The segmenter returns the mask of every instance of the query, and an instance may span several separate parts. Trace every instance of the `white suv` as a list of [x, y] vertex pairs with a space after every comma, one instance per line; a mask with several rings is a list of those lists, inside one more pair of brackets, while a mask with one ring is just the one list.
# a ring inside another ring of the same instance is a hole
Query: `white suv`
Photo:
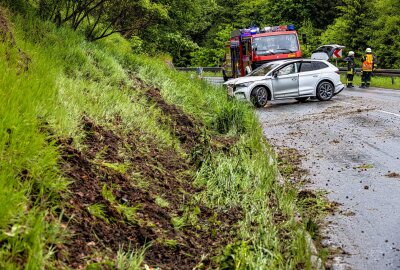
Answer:
[[227, 86], [229, 94], [239, 99], [244, 99], [250, 101], [257, 107], [264, 107], [269, 100], [295, 98], [300, 101], [305, 101], [311, 97], [315, 97], [322, 101], [330, 100], [334, 96], [343, 90], [344, 86], [341, 82], [338, 68], [328, 62], [323, 60], [305, 59], [297, 59], [293, 60], [284, 60], [267, 63], [256, 69], [247, 76], [227, 81], [225, 84]]

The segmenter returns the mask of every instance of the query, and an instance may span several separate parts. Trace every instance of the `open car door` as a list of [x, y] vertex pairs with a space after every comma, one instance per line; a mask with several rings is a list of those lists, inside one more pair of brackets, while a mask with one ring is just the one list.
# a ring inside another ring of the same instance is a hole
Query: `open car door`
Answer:
[[341, 50], [341, 49], [345, 48], [345, 46], [334, 44], [330, 45], [324, 45], [319, 47], [312, 53], [311, 58], [311, 59], [322, 60], [329, 60], [337, 50]]

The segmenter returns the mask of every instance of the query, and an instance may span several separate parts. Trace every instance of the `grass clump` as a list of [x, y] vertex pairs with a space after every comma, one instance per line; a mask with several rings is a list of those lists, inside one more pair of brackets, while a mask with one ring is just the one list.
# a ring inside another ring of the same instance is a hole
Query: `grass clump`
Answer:
[[103, 185], [102, 191], [101, 193], [104, 199], [106, 199], [111, 205], [112, 206], [129, 221], [135, 221], [136, 219], [136, 213], [141, 207], [140, 203], [134, 207], [129, 206], [123, 203], [122, 204], [118, 202], [113, 194], [112, 189], [107, 187], [107, 185]]
[[155, 199], [156, 204], [161, 207], [164, 208], [168, 208], [170, 206], [169, 202], [161, 197], [157, 196]]
[[148, 244], [143, 247], [135, 251], [134, 250], [128, 251], [123, 251], [122, 247], [118, 252], [117, 254], [116, 265], [116, 269], [121, 270], [136, 270], [143, 269], [142, 266], [143, 263], [145, 258], [145, 254], [146, 250], [150, 247], [150, 244]]
[[198, 222], [198, 216], [201, 212], [200, 208], [196, 206], [194, 207], [186, 207], [182, 216], [178, 216], [172, 217], [171, 222], [173, 226], [176, 230], [179, 230], [187, 226], [199, 227]]
[[108, 223], [109, 222], [107, 218], [105, 213], [106, 207], [104, 204], [95, 204], [88, 206], [87, 209], [90, 214], [102, 220], [103, 220]]

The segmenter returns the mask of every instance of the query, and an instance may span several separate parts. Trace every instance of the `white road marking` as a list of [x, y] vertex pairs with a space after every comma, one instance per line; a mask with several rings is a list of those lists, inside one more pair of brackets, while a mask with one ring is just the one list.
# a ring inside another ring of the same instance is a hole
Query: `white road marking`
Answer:
[[382, 110], [378, 110], [376, 111], [380, 112], [392, 115], [399, 117], [400, 117], [400, 114], [396, 114], [396, 113], [389, 112]]
[[[338, 102], [351, 105], [360, 107], [364, 109], [372, 109], [370, 108], [362, 105], [358, 105], [348, 102], [342, 101], [338, 101]], [[398, 114], [382, 110], [377, 109], [375, 108], [376, 111], [387, 114], [392, 115], [399, 117], [400, 117], [400, 114]]]

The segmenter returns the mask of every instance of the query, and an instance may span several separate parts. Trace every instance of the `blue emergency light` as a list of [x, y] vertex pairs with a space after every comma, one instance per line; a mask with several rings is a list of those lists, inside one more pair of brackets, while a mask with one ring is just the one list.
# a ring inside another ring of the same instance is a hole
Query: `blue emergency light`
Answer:
[[250, 32], [253, 36], [253, 34], [257, 34], [259, 31], [259, 27], [254, 27], [250, 28]]
[[287, 30], [290, 31], [294, 31], [295, 30], [295, 26], [292, 24], [291, 24], [287, 26]]

